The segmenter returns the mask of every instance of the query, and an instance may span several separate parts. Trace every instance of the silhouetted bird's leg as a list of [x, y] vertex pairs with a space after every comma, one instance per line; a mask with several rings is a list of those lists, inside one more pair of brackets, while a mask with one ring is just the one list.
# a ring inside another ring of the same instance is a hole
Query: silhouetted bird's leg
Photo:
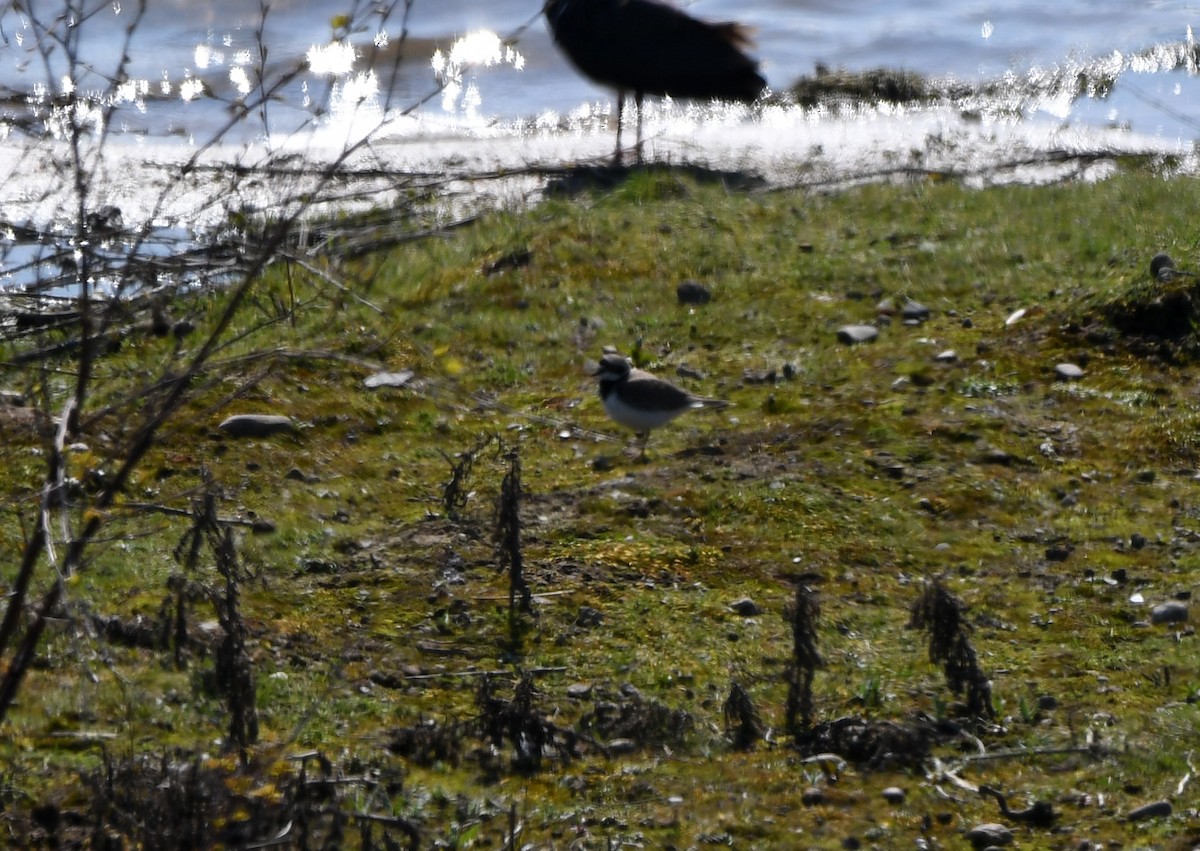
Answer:
[[636, 145], [635, 152], [637, 165], [643, 164], [643, 143], [642, 130], [643, 126], [642, 122], [643, 110], [643, 92], [639, 90], [635, 92], [635, 103], [637, 111], [636, 138]]
[[616, 101], [617, 105], [616, 118], [616, 146], [613, 159], [614, 165], [619, 166], [622, 161], [622, 148], [621, 141], [623, 117], [623, 107], [625, 94], [623, 90], [618, 89]]

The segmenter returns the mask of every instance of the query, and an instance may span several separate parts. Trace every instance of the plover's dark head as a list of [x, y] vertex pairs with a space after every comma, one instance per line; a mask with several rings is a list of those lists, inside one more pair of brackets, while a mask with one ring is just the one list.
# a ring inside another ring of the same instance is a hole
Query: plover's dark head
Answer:
[[617, 354], [606, 354], [601, 358], [593, 375], [599, 378], [602, 383], [618, 381], [628, 376], [631, 369], [629, 362], [624, 356]]

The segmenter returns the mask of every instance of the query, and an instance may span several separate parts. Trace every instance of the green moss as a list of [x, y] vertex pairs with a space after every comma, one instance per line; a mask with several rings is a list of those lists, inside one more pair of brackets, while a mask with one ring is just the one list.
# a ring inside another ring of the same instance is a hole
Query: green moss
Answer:
[[[922, 581], [940, 575], [965, 602], [1001, 718], [975, 733], [989, 750], [1027, 748], [1028, 754], [972, 764], [963, 774], [1022, 798], [1052, 800], [1071, 840], [1162, 842], [1184, 830], [1181, 815], [1136, 830], [1113, 815], [1169, 792], [1189, 769], [1159, 729], [1196, 738], [1187, 699], [1200, 685], [1191, 635], [1143, 625], [1148, 606], [1192, 589], [1200, 486], [1195, 479], [1197, 406], [1178, 344], [1166, 358], [1123, 328], [1108, 337], [1086, 331], [1156, 294], [1144, 267], [1160, 248], [1186, 266], [1200, 197], [1195, 182], [1128, 173], [1099, 184], [969, 190], [943, 182], [865, 187], [833, 195], [731, 192], [668, 169], [639, 172], [613, 190], [486, 216], [474, 226], [337, 268], [337, 277], [371, 306], [292, 268], [268, 272], [215, 369], [197, 381], [190, 407], [146, 459], [85, 571], [67, 587], [73, 611], [153, 619], [164, 605], [185, 521], [139, 505], [189, 506], [205, 470], [222, 487], [221, 515], [273, 522], [274, 534], [238, 534], [265, 749], [316, 748], [338, 761], [409, 772], [391, 804], [449, 844], [471, 827], [498, 846], [511, 802], [520, 808], [528, 843], [564, 847], [577, 838], [667, 846], [719, 841], [760, 848], [913, 842], [925, 813], [949, 814], [927, 830], [943, 845], [961, 844], [964, 825], [997, 819], [993, 800], [941, 797], [918, 764], [875, 772], [849, 765], [835, 783], [787, 748], [781, 731], [791, 633], [781, 614], [798, 575], [816, 587], [822, 606], [815, 712], [821, 720], [860, 713], [879, 720], [952, 713], [953, 700], [917, 635], [903, 628]], [[100, 764], [94, 751], [68, 749], [54, 731], [113, 731], [115, 753], [212, 752], [227, 722], [201, 676], [212, 660], [193, 653], [179, 671], [166, 651], [112, 647], [61, 622], [50, 633], [1, 745], [20, 798], [62, 795], [76, 771]], [[450, 724], [474, 717], [479, 671], [539, 670], [537, 704], [561, 726], [572, 726], [626, 684], [696, 720], [683, 741], [608, 759], [595, 754], [527, 777], [479, 747], [458, 763], [416, 766], [386, 750], [392, 730], [431, 719]], [[735, 407], [686, 417], [654, 434], [645, 465], [624, 454], [629, 437], [606, 418], [584, 366], [612, 344], [653, 370]], [[443, 491], [457, 456], [491, 433], [520, 451], [524, 473], [523, 554], [537, 602], [516, 650], [509, 643], [507, 578], [496, 573], [490, 522], [506, 465], [495, 443], [477, 452], [457, 521], [446, 520]], [[0, 541], [15, 553], [27, 527], [42, 466], [29, 435], [5, 443]], [[145, 338], [104, 359], [96, 405], [117, 404], [148, 375], [177, 362], [174, 342]], [[777, 743], [743, 755], [724, 742], [721, 708], [732, 675], [746, 682]], [[137, 402], [94, 419], [70, 469], [80, 481], [114, 465], [107, 449], [139, 413]], [[882, 299], [922, 301], [934, 315], [919, 328], [892, 321], [871, 346], [845, 347], [834, 336], [842, 324], [874, 320]], [[263, 410], [291, 415], [302, 427], [295, 435], [235, 442], [215, 430], [224, 415]], [[370, 391], [361, 382], [373, 369], [414, 370], [411, 386]], [[713, 290], [709, 305], [678, 305], [675, 285], [691, 277]], [[1052, 368], [1064, 359], [1086, 363], [1082, 382], [1055, 382]], [[221, 299], [215, 294], [184, 306], [204, 328]], [[827, 803], [805, 808], [798, 792], [811, 784], [830, 791]], [[896, 783], [909, 791], [903, 806], [885, 805], [879, 791]], [[746, 595], [765, 611], [746, 618], [727, 606]], [[193, 601], [193, 630], [214, 616], [204, 600]], [[568, 699], [567, 686], [591, 682], [597, 698]], [[1089, 728], [1106, 746], [1073, 751]], [[48, 375], [48, 397], [60, 401], [68, 385]], [[1054, 695], [1059, 709], [1036, 710], [1041, 694]], [[528, 250], [527, 265], [495, 262]], [[1104, 793], [1105, 807], [1072, 802]], [[211, 566], [191, 578], [212, 584]]]

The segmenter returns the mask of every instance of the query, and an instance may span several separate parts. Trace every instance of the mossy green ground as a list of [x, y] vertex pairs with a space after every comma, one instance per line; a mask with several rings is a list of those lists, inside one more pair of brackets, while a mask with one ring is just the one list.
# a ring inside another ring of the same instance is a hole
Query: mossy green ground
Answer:
[[[834, 775], [800, 759], [782, 730], [792, 629], [781, 615], [801, 574], [821, 598], [816, 720], [954, 715], [954, 698], [907, 619], [924, 582], [938, 577], [966, 603], [981, 667], [992, 677], [997, 722], [933, 752], [966, 782], [1003, 788], [1016, 808], [1047, 799], [1061, 815], [1056, 830], [1016, 829], [1019, 847], [1078, 848], [1083, 840], [1153, 848], [1188, 848], [1197, 841], [1193, 748], [1200, 739], [1200, 673], [1190, 625], [1148, 626], [1150, 606], [1194, 591], [1200, 536], [1196, 383], [1191, 365], [1094, 333], [1098, 306], [1146, 288], [1150, 255], [1165, 249], [1186, 269], [1195, 259], [1198, 182], [1132, 172], [1095, 184], [972, 190], [932, 181], [831, 193], [732, 193], [665, 170], [634, 172], [613, 191], [553, 200], [330, 270], [346, 291], [289, 266], [273, 268], [238, 321], [259, 331], [235, 343], [141, 468], [127, 501], [187, 508], [206, 470], [223, 489], [222, 515], [270, 520], [276, 532], [240, 538], [241, 558], [256, 577], [243, 586], [262, 725], [260, 761], [318, 749], [346, 773], [403, 778], [394, 793], [344, 802], [416, 819], [429, 843], [500, 848], [513, 804], [529, 847], [904, 847], [963, 847], [969, 826], [1000, 819], [995, 802], [957, 787], [928, 763], [878, 771], [848, 765]], [[211, 659], [176, 668], [167, 655], [109, 645], [65, 624], [48, 639], [4, 734], [6, 813], [47, 798], [78, 807], [76, 776], [99, 765], [98, 749], [54, 733], [102, 732], [110, 754], [221, 753], [227, 717], [201, 681]], [[626, 685], [695, 719], [684, 741], [607, 758], [597, 753], [529, 775], [508, 770], [506, 751], [422, 768], [387, 750], [396, 728], [472, 717], [479, 670], [539, 670], [537, 706], [565, 728]], [[70, 612], [153, 618], [164, 601], [184, 520], [125, 508], [114, 514], [87, 570], [69, 580]], [[654, 434], [644, 464], [628, 454], [628, 436], [607, 419], [585, 367], [609, 344], [698, 393], [730, 399], [734, 408], [686, 416]], [[525, 568], [537, 602], [516, 650], [508, 644], [507, 579], [498, 573], [490, 529], [505, 462], [492, 443], [477, 455], [459, 517], [449, 518], [442, 498], [453, 460], [491, 434], [521, 453]], [[30, 431], [5, 436], [1, 541], [14, 564], [43, 464]], [[98, 368], [112, 396], [179, 357], [174, 339], [131, 338]], [[732, 750], [721, 713], [733, 679], [745, 685], [773, 734], [749, 753]], [[874, 321], [882, 299], [928, 305], [932, 318], [913, 327], [894, 319], [870, 345], [840, 344], [839, 326]], [[287, 413], [303, 426], [297, 435], [233, 441], [215, 429], [228, 413]], [[99, 468], [125, 422], [98, 416], [72, 460], [79, 479]], [[415, 371], [411, 387], [368, 390], [362, 381], [376, 368]], [[1174, 815], [1135, 824], [1122, 819], [1136, 805], [1171, 799]], [[681, 307], [674, 288], [688, 278], [712, 289], [710, 304]], [[1053, 367], [1067, 361], [1085, 368], [1082, 381], [1056, 381]], [[528, 262], [485, 275], [489, 263], [528, 252]], [[219, 293], [190, 308], [202, 329]], [[747, 618], [728, 606], [745, 596], [764, 610]], [[825, 789], [825, 803], [805, 807], [802, 790]], [[599, 625], [577, 624], [582, 606], [599, 611]], [[593, 684], [585, 700], [568, 698], [568, 685]], [[886, 803], [882, 788], [903, 787], [903, 803]], [[270, 793], [267, 772], [246, 785]]]

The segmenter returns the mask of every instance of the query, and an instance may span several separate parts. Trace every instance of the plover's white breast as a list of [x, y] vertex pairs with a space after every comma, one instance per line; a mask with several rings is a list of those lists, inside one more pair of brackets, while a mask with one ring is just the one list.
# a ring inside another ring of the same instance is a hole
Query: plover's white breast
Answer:
[[603, 401], [606, 411], [614, 421], [638, 432], [644, 432], [660, 427], [690, 409], [704, 406], [699, 400], [673, 408], [648, 409], [629, 403], [622, 399], [619, 390], [614, 390], [605, 397]]

